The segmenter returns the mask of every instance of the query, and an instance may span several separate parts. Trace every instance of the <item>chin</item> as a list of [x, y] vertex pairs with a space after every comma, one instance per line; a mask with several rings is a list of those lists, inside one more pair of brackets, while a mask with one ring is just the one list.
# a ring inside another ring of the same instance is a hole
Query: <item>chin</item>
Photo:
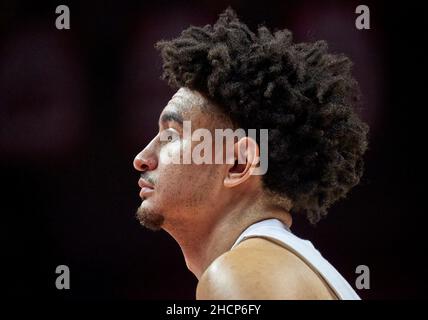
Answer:
[[164, 216], [159, 210], [155, 210], [147, 201], [148, 200], [144, 200], [140, 206], [137, 211], [136, 216], [139, 221], [141, 225], [153, 231], [157, 231], [161, 230], [165, 220]]

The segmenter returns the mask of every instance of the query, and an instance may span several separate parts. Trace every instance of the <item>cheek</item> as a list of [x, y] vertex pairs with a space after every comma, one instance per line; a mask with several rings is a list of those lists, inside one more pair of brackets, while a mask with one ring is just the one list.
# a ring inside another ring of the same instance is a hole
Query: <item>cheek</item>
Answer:
[[171, 205], [175, 203], [182, 204], [196, 205], [202, 202], [207, 201], [210, 196], [218, 194], [222, 185], [221, 176], [222, 166], [214, 164], [204, 164], [200, 165], [192, 164], [186, 164], [186, 151], [191, 145], [187, 140], [179, 140], [167, 144], [162, 147], [159, 154], [158, 173], [158, 201], [167, 203]]
[[176, 141], [174, 142], [166, 143], [165, 145], [161, 147], [159, 155], [159, 166], [163, 166], [171, 164], [175, 164], [180, 163], [177, 161], [180, 161], [181, 157], [181, 145], [180, 141]]
[[159, 163], [164, 165], [169, 164], [185, 164], [187, 165], [192, 163], [191, 154], [192, 156], [192, 144], [190, 140], [184, 139], [178, 139], [167, 143], [161, 147], [159, 155]]
[[158, 187], [158, 201], [172, 206], [177, 205], [191, 207], [201, 206], [209, 200], [219, 192], [219, 187], [220, 183], [219, 178], [220, 177], [214, 165], [173, 164], [163, 165], [159, 172]]

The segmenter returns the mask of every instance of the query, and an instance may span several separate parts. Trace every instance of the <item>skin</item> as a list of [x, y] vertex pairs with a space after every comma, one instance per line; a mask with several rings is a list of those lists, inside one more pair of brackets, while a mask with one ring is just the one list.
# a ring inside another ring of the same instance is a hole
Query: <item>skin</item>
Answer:
[[[249, 137], [242, 138], [234, 144], [234, 155], [237, 160], [238, 152], [243, 152], [247, 160], [244, 164], [176, 164], [166, 163], [166, 157], [179, 154], [186, 148], [192, 150], [199, 143], [183, 136], [183, 129], [178, 120], [191, 120], [192, 131], [201, 128], [205, 128], [211, 131], [214, 137], [214, 129], [234, 128], [230, 119], [222, 113], [218, 107], [198, 92], [187, 88], [179, 88], [160, 115], [159, 132], [152, 140], [134, 159], [134, 168], [141, 172], [141, 177], [153, 185], [153, 191], [142, 196], [142, 202], [137, 212], [137, 217], [142, 225], [153, 230], [165, 230], [177, 241], [183, 253], [187, 267], [199, 280], [195, 296], [199, 299], [334, 299], [334, 295], [320, 277], [311, 270], [303, 261], [283, 247], [263, 238], [251, 238], [242, 242], [232, 250], [229, 250], [242, 232], [249, 226], [264, 219], [275, 218], [290, 226], [292, 222], [290, 213], [273, 204], [262, 184], [261, 176], [250, 175], [256, 164], [254, 156], [259, 154], [258, 144]], [[160, 135], [171, 135], [170, 141], [160, 141]]]

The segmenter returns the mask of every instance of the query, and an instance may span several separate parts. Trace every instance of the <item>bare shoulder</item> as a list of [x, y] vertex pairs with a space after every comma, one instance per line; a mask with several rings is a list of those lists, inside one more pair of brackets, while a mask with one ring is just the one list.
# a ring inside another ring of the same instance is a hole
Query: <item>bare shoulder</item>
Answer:
[[304, 262], [294, 254], [283, 247], [263, 238], [252, 238], [244, 241], [234, 249], [225, 253], [212, 262], [201, 277], [196, 290], [196, 296], [197, 300], [238, 299], [265, 299], [274, 300], [279, 299], [283, 300], [304, 299], [335, 299], [335, 295], [319, 276]]

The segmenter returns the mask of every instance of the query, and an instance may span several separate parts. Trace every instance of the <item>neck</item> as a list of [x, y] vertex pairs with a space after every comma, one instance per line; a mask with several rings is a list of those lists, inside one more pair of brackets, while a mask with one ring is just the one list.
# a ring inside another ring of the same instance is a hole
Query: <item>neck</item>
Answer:
[[264, 219], [277, 218], [290, 227], [292, 221], [291, 216], [287, 211], [258, 202], [253, 201], [251, 205], [244, 205], [240, 208], [235, 208], [231, 210], [216, 221], [204, 221], [199, 223], [195, 220], [186, 228], [180, 228], [180, 231], [166, 230], [177, 241], [181, 248], [188, 268], [199, 280], [204, 272], [215, 259], [224, 253], [230, 250], [232, 246], [242, 232], [251, 225]]

